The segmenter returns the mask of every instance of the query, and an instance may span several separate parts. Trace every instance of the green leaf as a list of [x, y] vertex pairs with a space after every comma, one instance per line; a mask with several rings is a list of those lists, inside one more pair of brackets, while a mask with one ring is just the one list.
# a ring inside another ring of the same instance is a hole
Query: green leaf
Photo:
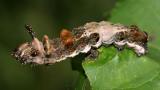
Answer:
[[159, 64], [157, 63], [153, 60], [145, 56], [139, 57], [138, 57], [130, 50], [125, 50], [121, 52], [118, 52], [114, 47], [110, 48], [103, 47], [99, 49], [100, 56], [94, 61], [95, 60], [85, 60], [87, 61], [83, 62], [83, 66], [88, 77], [93, 90], [99, 90], [118, 89], [125, 89], [136, 88], [141, 86], [148, 82], [151, 82], [153, 79], [158, 77], [159, 76], [160, 68]]
[[84, 73], [83, 75], [80, 71], [79, 73], [78, 82], [77, 80], [76, 85], [74, 89], [75, 90], [90, 90], [90, 87], [88, 79], [87, 80], [86, 76], [84, 76]]
[[110, 21], [116, 23], [121, 23], [125, 25], [129, 25], [134, 24], [140, 27], [140, 28], [148, 33], [152, 39], [152, 40], [149, 41], [149, 46], [148, 44], [149, 49], [147, 55], [141, 57], [137, 57], [133, 50], [126, 49], [120, 52], [113, 47], [101, 47], [99, 50], [100, 53], [98, 58], [95, 60], [87, 60], [83, 62], [83, 67], [88, 78], [90, 82], [91, 86], [93, 90], [118, 90], [122, 89], [129, 90], [160, 90], [160, 60], [159, 62], [160, 54], [159, 56], [160, 50], [160, 35], [159, 29], [160, 19], [160, 0], [119, 0], [117, 3], [116, 7], [112, 10]]

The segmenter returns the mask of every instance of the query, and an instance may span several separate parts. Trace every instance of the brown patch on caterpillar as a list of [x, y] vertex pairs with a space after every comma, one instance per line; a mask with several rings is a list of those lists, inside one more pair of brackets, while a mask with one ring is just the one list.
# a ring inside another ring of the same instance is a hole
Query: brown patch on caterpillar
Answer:
[[148, 39], [148, 34], [145, 32], [140, 31], [138, 27], [134, 25], [130, 26], [130, 28], [131, 29], [128, 34], [129, 34], [128, 40], [134, 42], [143, 43], [147, 43]]
[[71, 47], [73, 45], [74, 39], [71, 32], [69, 30], [65, 29], [63, 29], [60, 34], [60, 37], [63, 43], [66, 47]]
[[74, 41], [74, 39], [73, 38], [69, 38], [63, 41], [64, 45], [68, 48], [72, 46]]
[[71, 37], [72, 37], [72, 33], [68, 30], [66, 29], [62, 29], [62, 30], [60, 34], [60, 38], [63, 40], [67, 39]]

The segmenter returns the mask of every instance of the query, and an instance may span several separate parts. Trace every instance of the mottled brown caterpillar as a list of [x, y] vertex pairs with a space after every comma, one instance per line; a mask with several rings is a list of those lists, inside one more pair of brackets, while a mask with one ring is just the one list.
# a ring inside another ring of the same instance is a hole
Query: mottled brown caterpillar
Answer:
[[13, 51], [12, 56], [13, 56], [22, 63], [25, 64], [29, 63], [30, 64], [51, 64], [62, 61], [68, 59], [66, 58], [74, 57], [80, 53], [86, 53], [90, 52], [93, 48], [98, 48], [103, 45], [113, 45], [119, 49], [121, 50], [122, 49], [126, 46], [133, 49], [138, 56], [144, 55], [147, 51], [147, 46], [148, 36], [146, 32], [140, 31], [138, 27], [134, 25], [128, 27], [120, 24], [113, 24], [109, 22], [103, 21], [99, 22], [93, 22], [87, 23], [83, 26], [81, 26], [77, 28], [75, 28], [71, 31], [69, 31], [65, 29], [62, 30], [60, 34], [60, 38], [51, 39], [46, 35], [45, 34], [42, 41], [40, 41], [35, 37], [35, 33], [32, 31], [32, 27], [30, 25], [26, 25], [25, 27], [31, 36], [32, 37], [32, 41], [21, 44], [20, 46]]

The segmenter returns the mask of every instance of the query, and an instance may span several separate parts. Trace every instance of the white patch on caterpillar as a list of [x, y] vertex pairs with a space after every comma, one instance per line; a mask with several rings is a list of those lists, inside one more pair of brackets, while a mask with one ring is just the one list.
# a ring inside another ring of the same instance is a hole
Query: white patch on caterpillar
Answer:
[[93, 33], [98, 33], [100, 35], [100, 39], [99, 40], [95, 46], [94, 45], [92, 46], [99, 48], [97, 47], [101, 46], [102, 43], [107, 44], [112, 44], [114, 42], [114, 38], [116, 34], [116, 33], [121, 32], [127, 31], [129, 29], [125, 28], [124, 27], [124, 26], [119, 24], [115, 25], [113, 25], [109, 22], [102, 21], [98, 23], [96, 22], [94, 22], [88, 23], [84, 26], [86, 30], [85, 29], [84, 35], [81, 36], [85, 37], [83, 36], [88, 36], [88, 37]]
[[144, 47], [141, 46], [134, 43], [131, 43], [127, 42], [127, 44], [129, 48], [133, 48], [137, 54], [139, 56], [140, 56], [146, 53], [147, 52]]
[[79, 52], [83, 53], [86, 53], [90, 51], [91, 47], [90, 45], [86, 45], [84, 49], [81, 51]]

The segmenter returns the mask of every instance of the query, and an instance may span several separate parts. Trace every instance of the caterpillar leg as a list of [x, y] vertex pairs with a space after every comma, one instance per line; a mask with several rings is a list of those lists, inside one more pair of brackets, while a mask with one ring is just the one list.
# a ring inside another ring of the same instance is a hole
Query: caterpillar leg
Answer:
[[93, 48], [92, 48], [88, 54], [87, 59], [96, 59], [98, 57], [99, 53], [99, 51], [97, 49]]
[[121, 41], [119, 42], [115, 42], [113, 43], [115, 47], [116, 48], [120, 51], [122, 51], [124, 48], [126, 43], [124, 42], [126, 41]]

